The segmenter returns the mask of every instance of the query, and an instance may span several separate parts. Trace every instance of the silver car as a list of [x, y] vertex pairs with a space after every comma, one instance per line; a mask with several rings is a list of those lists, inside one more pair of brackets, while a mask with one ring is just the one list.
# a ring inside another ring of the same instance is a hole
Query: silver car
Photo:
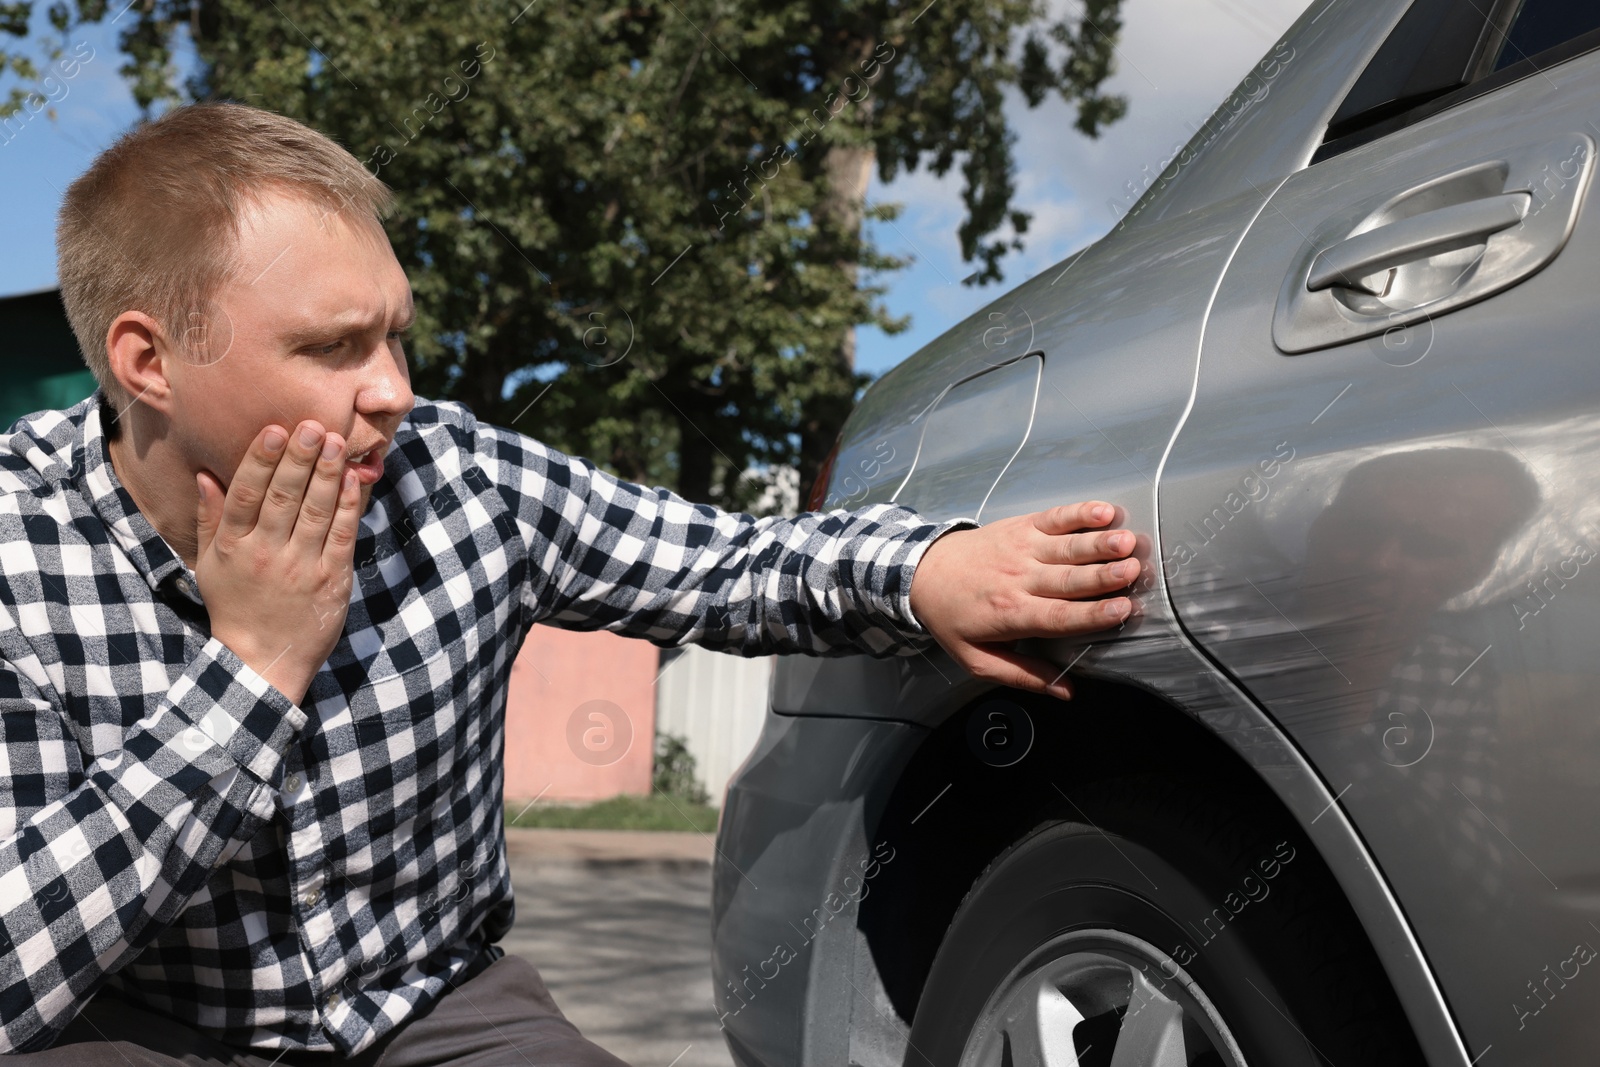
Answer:
[[874, 384], [848, 423], [824, 485], [828, 507], [897, 500], [934, 517], [996, 518], [1090, 497], [1119, 503], [1116, 522], [1141, 534], [1140, 612], [1119, 630], [1039, 647], [1075, 679], [1074, 701], [1048, 701], [968, 679], [944, 656], [783, 661], [760, 742], [728, 789], [719, 832], [713, 908], [715, 1007], [741, 1067], [1428, 1064], [1450, 1067], [1586, 1063], [1600, 1046], [1600, 572], [1600, 217], [1590, 204], [1600, 117], [1600, 5], [1572, 0], [1318, 0], [1103, 240], [973, 315]]

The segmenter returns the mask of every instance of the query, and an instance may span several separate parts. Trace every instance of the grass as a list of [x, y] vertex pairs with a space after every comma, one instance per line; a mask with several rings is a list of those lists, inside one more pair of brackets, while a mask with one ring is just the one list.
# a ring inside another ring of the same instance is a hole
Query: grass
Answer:
[[514, 810], [516, 805], [507, 806], [507, 825], [513, 827], [568, 829], [716, 832], [718, 809], [710, 805], [694, 804], [658, 793], [646, 796], [623, 795], [584, 806], [535, 804], [518, 813]]

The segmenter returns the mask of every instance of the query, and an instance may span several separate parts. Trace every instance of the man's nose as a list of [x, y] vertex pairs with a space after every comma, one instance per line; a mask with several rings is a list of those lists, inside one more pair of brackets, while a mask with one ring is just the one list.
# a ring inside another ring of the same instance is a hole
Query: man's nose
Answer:
[[402, 417], [412, 409], [415, 399], [409, 384], [409, 373], [404, 352], [394, 353], [385, 348], [368, 361], [366, 379], [363, 383], [358, 398], [358, 407], [364, 414], [382, 414]]

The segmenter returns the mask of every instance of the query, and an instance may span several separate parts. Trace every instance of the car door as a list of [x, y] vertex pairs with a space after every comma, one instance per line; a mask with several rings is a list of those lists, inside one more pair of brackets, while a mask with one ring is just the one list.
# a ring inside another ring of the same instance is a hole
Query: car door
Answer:
[[1591, 696], [1600, 685], [1600, 341], [1600, 215], [1592, 201], [1600, 100], [1600, 8], [1551, 0], [1417, 0], [1331, 119], [1328, 139], [1307, 165], [1273, 189], [1220, 284], [1204, 337], [1193, 405], [1169, 452], [1158, 491], [1161, 560], [1179, 622], [1214, 661], [1251, 692], [1305, 752], [1362, 834], [1417, 933], [1476, 1063], [1565, 1063], [1592, 1049], [1600, 986], [1600, 918], [1600, 719]]

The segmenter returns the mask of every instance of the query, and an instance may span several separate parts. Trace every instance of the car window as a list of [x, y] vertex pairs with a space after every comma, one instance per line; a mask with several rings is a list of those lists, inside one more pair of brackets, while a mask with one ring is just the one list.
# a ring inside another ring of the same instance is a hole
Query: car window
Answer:
[[1479, 0], [1482, 12], [1462, 0], [1415, 0], [1372, 59], [1329, 123], [1329, 139], [1336, 139], [1468, 84], [1471, 66], [1487, 24], [1487, 2]]
[[1370, 141], [1600, 45], [1600, 4], [1587, 0], [1414, 0], [1330, 120], [1324, 141], [1311, 160], [1313, 164]]
[[1520, 61], [1532, 58], [1600, 28], [1600, 7], [1591, 0], [1523, 0], [1494, 64], [1494, 70], [1499, 71]]

